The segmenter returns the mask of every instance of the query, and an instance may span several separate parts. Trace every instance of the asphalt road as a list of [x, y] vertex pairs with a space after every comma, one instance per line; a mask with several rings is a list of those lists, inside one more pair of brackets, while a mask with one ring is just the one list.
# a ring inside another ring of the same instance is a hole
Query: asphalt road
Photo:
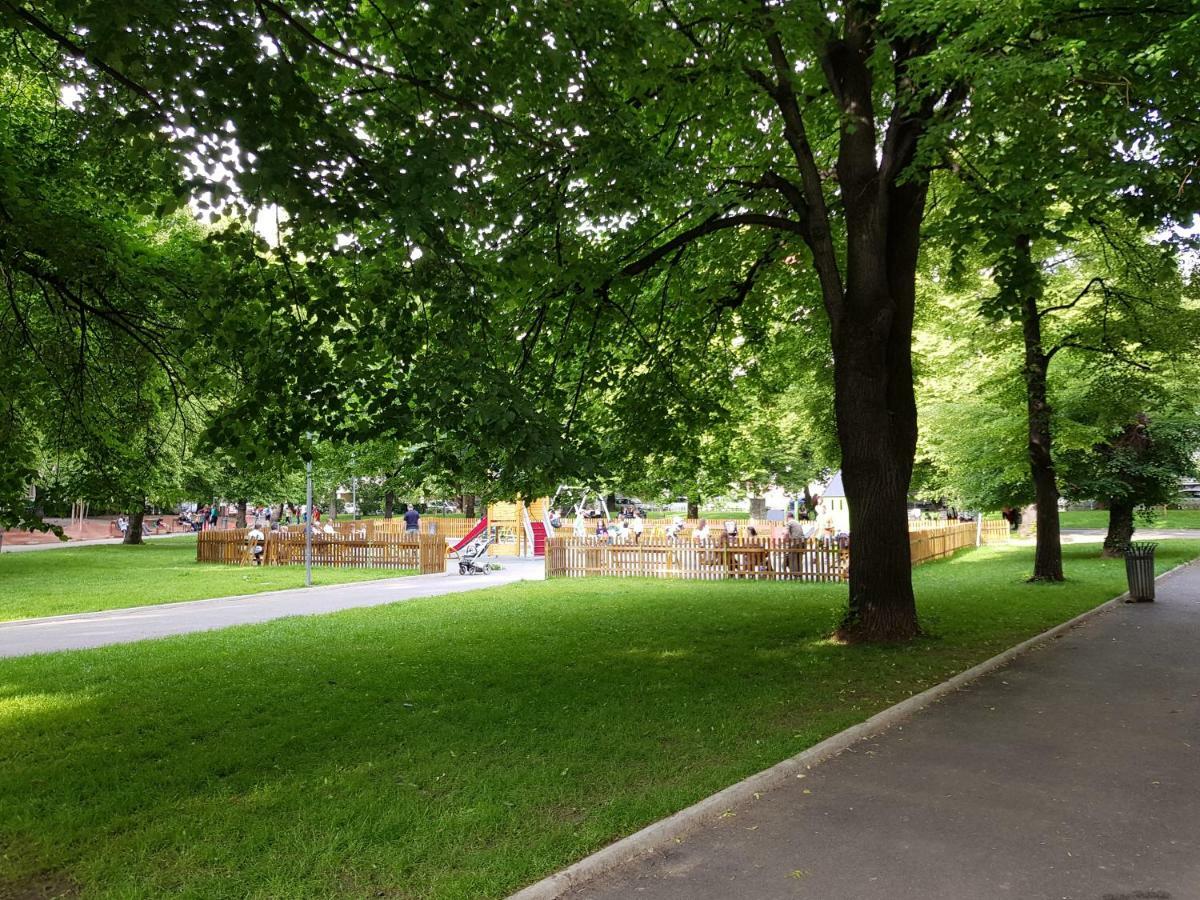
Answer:
[[322, 614], [345, 609], [389, 604], [417, 598], [464, 592], [544, 577], [544, 560], [500, 558], [503, 569], [483, 575], [461, 576], [457, 574], [423, 575], [323, 587], [305, 588], [247, 595], [15, 621], [0, 623], [0, 658], [66, 650], [76, 650], [261, 622], [289, 616]]

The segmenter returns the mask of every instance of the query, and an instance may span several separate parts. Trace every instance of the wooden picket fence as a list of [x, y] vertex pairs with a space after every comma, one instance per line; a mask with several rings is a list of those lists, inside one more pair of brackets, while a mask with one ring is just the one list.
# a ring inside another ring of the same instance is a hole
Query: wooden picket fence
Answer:
[[[639, 543], [610, 544], [602, 538], [565, 536], [548, 538], [546, 550], [546, 574], [547, 578], [600, 576], [677, 578], [702, 580], [739, 579], [839, 582], [848, 579], [849, 542], [817, 538], [804, 541], [770, 538], [744, 538], [695, 543], [685, 538], [672, 542], [650, 537], [648, 532]], [[913, 566], [947, 556], [959, 550], [976, 546], [977, 537], [984, 545], [1008, 540], [1008, 525], [1002, 520], [985, 520], [910, 531], [910, 549]]]
[[[312, 541], [312, 561], [314, 566], [329, 567], [418, 570], [423, 574], [437, 574], [445, 572], [446, 540], [440, 536], [425, 534], [375, 534], [367, 538], [351, 534], [315, 532]], [[249, 528], [236, 530], [203, 532], [197, 535], [197, 561], [251, 566], [254, 562], [254, 542], [247, 539]], [[303, 529], [294, 528], [268, 532], [263, 542], [262, 565], [305, 565], [305, 537]]]
[[1008, 523], [1002, 520], [984, 520], [980, 523], [966, 522], [938, 528], [926, 528], [910, 532], [910, 554], [913, 566], [932, 560], [951, 555], [961, 549], [976, 546], [977, 538], [982, 545], [1007, 542], [1009, 535]]
[[643, 539], [639, 544], [610, 544], [596, 537], [550, 537], [546, 549], [546, 577], [585, 577], [589, 576], [654, 577], [707, 580], [729, 579], [794, 580], [815, 582], [842, 581], [847, 576], [848, 550], [832, 541], [794, 541], [759, 538], [693, 543], [685, 540], [673, 543]]
[[[444, 538], [450, 537], [460, 538], [466, 535], [476, 524], [478, 520], [458, 517], [421, 516], [419, 523], [420, 534], [436, 534]], [[401, 517], [393, 520], [374, 520], [367, 522], [360, 522], [359, 525], [369, 525], [375, 534], [404, 534], [406, 526]]]
[[252, 547], [245, 536], [250, 529], [213, 530], [196, 533], [197, 549], [196, 562], [236, 565], [245, 565], [253, 563]]
[[975, 523], [963, 523], [951, 527], [913, 531], [909, 534], [911, 563], [915, 566], [928, 561], [951, 555], [959, 550], [976, 545], [977, 532]]
[[[962, 521], [954, 519], [945, 520], [931, 519], [922, 519], [918, 520], [910, 520], [909, 525], [910, 532], [934, 531], [952, 529], [968, 526], [975, 530], [977, 524], [973, 521]], [[1007, 539], [1008, 531], [1007, 523], [1001, 518], [983, 519], [980, 528], [984, 543], [989, 539]]]
[[983, 519], [981, 527], [981, 540], [984, 545], [1008, 542], [1011, 534], [1010, 525], [1003, 519]]

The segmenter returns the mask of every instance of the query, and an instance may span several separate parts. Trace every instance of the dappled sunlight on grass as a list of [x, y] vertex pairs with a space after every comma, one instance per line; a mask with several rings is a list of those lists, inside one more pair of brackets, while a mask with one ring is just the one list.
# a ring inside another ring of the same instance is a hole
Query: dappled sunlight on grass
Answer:
[[690, 649], [664, 649], [640, 647], [631, 647], [621, 651], [624, 656], [639, 657], [652, 660], [666, 661], [685, 658], [693, 655], [694, 651]]
[[6, 690], [0, 689], [0, 731], [19, 725], [27, 728], [32, 720], [51, 718], [70, 712], [76, 712], [92, 701], [90, 695], [84, 692], [58, 692], [10, 693]]

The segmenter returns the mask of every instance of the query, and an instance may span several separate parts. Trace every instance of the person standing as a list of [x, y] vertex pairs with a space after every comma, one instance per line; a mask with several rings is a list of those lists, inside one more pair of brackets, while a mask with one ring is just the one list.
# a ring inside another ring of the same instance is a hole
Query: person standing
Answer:
[[406, 533], [419, 533], [419, 528], [420, 514], [412, 504], [407, 504], [407, 509], [403, 516]]
[[640, 511], [635, 508], [631, 525], [634, 544], [639, 544], [645, 527], [645, 521]]
[[790, 540], [804, 540], [804, 535], [803, 527], [794, 514], [788, 513], [786, 517], [786, 538]]
[[[791, 544], [802, 544], [805, 539], [804, 528], [792, 513], [786, 515], [785, 538]], [[790, 550], [785, 556], [785, 569], [793, 574], [802, 572], [803, 567], [803, 552], [796, 550]]]
[[246, 535], [246, 540], [254, 562], [255, 566], [261, 566], [265, 550], [265, 535], [256, 522]]

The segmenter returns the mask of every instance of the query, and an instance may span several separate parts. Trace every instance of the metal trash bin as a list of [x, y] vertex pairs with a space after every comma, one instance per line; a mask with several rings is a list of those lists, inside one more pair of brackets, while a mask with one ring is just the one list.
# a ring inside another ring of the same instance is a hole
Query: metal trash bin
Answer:
[[1157, 542], [1131, 542], [1124, 551], [1129, 589], [1129, 602], [1151, 602], [1155, 599], [1154, 556]]

